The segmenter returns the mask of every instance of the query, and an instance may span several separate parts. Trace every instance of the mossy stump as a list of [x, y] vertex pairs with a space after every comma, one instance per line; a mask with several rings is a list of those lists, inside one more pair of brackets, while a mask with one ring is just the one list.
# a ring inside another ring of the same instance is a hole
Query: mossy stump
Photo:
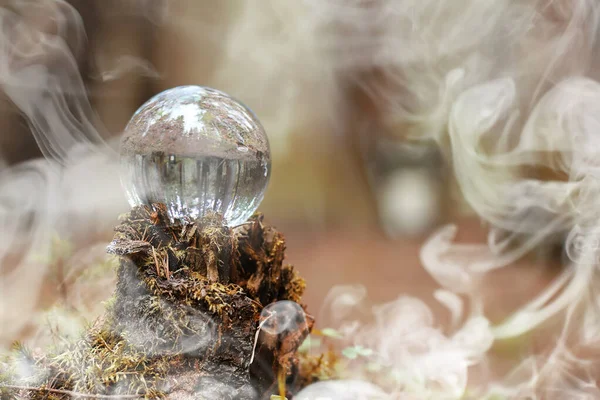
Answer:
[[135, 208], [122, 218], [108, 251], [119, 256], [117, 288], [104, 316], [91, 327], [84, 338], [59, 352], [32, 360], [37, 369], [28, 382], [37, 384], [38, 390], [19, 390], [14, 393], [31, 398], [65, 399], [73, 397], [71, 393], [150, 398], [263, 400], [280, 393], [285, 381], [286, 395], [291, 399], [296, 389], [297, 362], [296, 351], [312, 328], [313, 320], [299, 304], [305, 285], [292, 266], [283, 264], [285, 245], [284, 237], [274, 229], [263, 224], [262, 216], [254, 216], [245, 224], [232, 228], [225, 226], [216, 214], [197, 221], [170, 223], [164, 204]]

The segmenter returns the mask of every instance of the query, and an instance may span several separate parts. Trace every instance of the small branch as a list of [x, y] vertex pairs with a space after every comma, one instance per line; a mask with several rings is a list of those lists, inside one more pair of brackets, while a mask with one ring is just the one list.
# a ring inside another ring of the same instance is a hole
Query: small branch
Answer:
[[253, 348], [249, 364], [247, 365], [251, 365], [253, 362], [255, 357], [256, 349], [257, 346], [260, 333], [263, 326], [273, 315], [272, 313], [269, 313], [267, 317], [261, 322], [260, 322], [256, 332], [255, 335], [254, 341]]
[[4, 388], [7, 389], [20, 390], [33, 391], [55, 393], [59, 394], [63, 394], [71, 396], [75, 398], [82, 398], [105, 399], [137, 399], [142, 398], [142, 395], [111, 395], [91, 394], [87, 394], [66, 390], [46, 388], [31, 387], [25, 386], [12, 385], [0, 384], [0, 389]]

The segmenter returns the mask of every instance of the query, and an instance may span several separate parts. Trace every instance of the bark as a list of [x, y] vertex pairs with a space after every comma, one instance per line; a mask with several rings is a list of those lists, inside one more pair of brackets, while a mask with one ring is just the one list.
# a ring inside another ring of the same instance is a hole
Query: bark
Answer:
[[95, 323], [81, 340], [54, 354], [35, 361], [41, 379], [37, 379], [38, 391], [19, 391], [33, 398], [70, 398], [57, 392], [50, 393], [43, 388], [101, 395], [139, 395], [146, 398], [259, 400], [279, 393], [278, 377], [285, 379], [288, 399], [299, 389], [297, 349], [312, 329], [313, 320], [299, 304], [305, 285], [291, 265], [284, 265], [285, 238], [273, 228], [264, 225], [262, 215], [255, 216], [245, 224], [234, 228], [226, 227], [218, 215], [211, 215], [192, 223], [170, 223], [163, 204], [135, 208], [122, 218], [108, 251], [119, 256], [118, 281], [115, 294], [103, 318]]

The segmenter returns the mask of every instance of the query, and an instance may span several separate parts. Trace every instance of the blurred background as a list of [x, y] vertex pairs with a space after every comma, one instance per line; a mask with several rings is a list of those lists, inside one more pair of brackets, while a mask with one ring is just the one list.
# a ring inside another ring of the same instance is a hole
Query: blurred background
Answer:
[[[340, 2], [330, 1], [318, 8], [314, 2], [163, 0], [72, 0], [68, 2], [78, 14], [60, 30], [52, 14], [40, 6], [18, 8], [18, 16], [33, 29], [61, 37], [62, 42], [40, 58], [42, 64], [62, 59], [51, 51], [70, 49], [86, 90], [74, 95], [89, 98], [93, 110], [90, 118], [102, 138], [115, 150], [123, 129], [136, 109], [154, 94], [171, 87], [190, 84], [210, 86], [231, 94], [252, 108], [267, 130], [272, 150], [272, 178], [260, 210], [287, 237], [288, 259], [307, 281], [306, 304], [317, 315], [332, 285], [365, 285], [371, 303], [394, 300], [401, 294], [419, 297], [434, 309], [440, 327], [449, 324], [450, 316], [433, 295], [438, 285], [421, 265], [420, 250], [425, 240], [442, 225], [455, 222], [459, 228], [458, 242], [486, 243], [488, 226], [470, 209], [457, 184], [447, 143], [432, 136], [437, 127], [415, 139], [416, 120], [398, 118], [390, 106], [389, 92], [400, 98], [415, 97], [405, 70], [393, 74], [393, 65], [383, 40], [393, 23], [385, 19], [394, 2], [382, 2], [390, 7], [373, 6], [377, 1], [349, 1], [343, 10]], [[52, 239], [49, 267], [41, 280], [40, 295], [4, 313], [15, 329], [4, 329], [0, 344], [6, 347], [13, 339], [39, 336], [39, 310], [49, 310], [62, 301], [88, 318], [98, 315], [112, 290], [112, 278], [89, 268], [102, 259], [118, 215], [129, 209], [112, 166], [100, 167], [91, 161], [65, 170], [61, 179], [70, 182], [69, 209]], [[497, 323], [545, 287], [560, 270], [561, 247], [550, 244], [525, 255], [518, 262], [481, 280], [487, 315]], [[22, 162], [41, 157], [40, 142], [12, 96], [3, 96], [0, 111], [0, 169], [11, 171]], [[411, 49], [396, 43], [393, 55], [418, 72], [420, 63], [409, 60]], [[498, 348], [499, 358], [518, 359], [526, 350], [515, 351]], [[432, 23], [429, 40], [453, 34]], [[12, 272], [10, 260], [20, 258], [9, 251], [2, 264], [5, 278]], [[445, 69], [426, 95], [435, 94], [446, 74]], [[349, 38], [345, 46], [334, 46], [344, 34]], [[71, 25], [72, 20], [81, 24], [86, 36]], [[18, 313], [22, 321], [32, 317], [28, 323], [13, 324]], [[356, 13], [364, 23], [348, 22]], [[25, 45], [34, 38], [22, 36]], [[444, 58], [443, 63], [461, 64]], [[543, 41], [543, 33], [534, 39]]]
[[[258, 7], [238, 1], [211, 2], [190, 0], [135, 2], [134, 1], [70, 1], [80, 15], [87, 37], [87, 45], [76, 59], [105, 139], [116, 146], [122, 131], [136, 109], [154, 94], [171, 87], [193, 84], [218, 88], [240, 99], [255, 111], [267, 130], [272, 148], [272, 178], [264, 201], [260, 208], [270, 222], [287, 235], [290, 261], [296, 264], [309, 281], [309, 302], [318, 305], [331, 285], [345, 282], [387, 287], [373, 292], [394, 296], [402, 290], [401, 285], [412, 287], [425, 279], [417, 265], [419, 244], [433, 228], [462, 214], [463, 202], [451, 183], [452, 176], [434, 143], [411, 143], [401, 138], [402, 132], [385, 125], [376, 102], [355, 79], [359, 74], [362, 82], [380, 79], [374, 71], [332, 71], [316, 66], [320, 59], [319, 48], [291, 37], [294, 7]], [[0, 150], [8, 166], [43, 156], [25, 118], [8, 98], [4, 98], [0, 121], [3, 125]], [[380, 277], [371, 268], [379, 265]], [[104, 239], [109, 241], [111, 233], [106, 232]], [[32, 7], [30, 14], [40, 12]]]

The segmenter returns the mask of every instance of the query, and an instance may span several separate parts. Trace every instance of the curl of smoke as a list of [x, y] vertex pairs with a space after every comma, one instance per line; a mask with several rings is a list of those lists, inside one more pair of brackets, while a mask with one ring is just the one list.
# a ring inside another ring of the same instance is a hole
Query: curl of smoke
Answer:
[[[116, 155], [104, 141], [100, 125], [89, 102], [86, 89], [78, 67], [78, 60], [83, 54], [86, 38], [80, 16], [71, 5], [61, 0], [50, 0], [45, 2], [13, 1], [0, 8], [0, 84], [5, 94], [24, 116], [38, 145], [46, 159], [30, 161], [10, 168], [3, 165], [0, 175], [0, 235], [3, 239], [0, 245], [0, 284], [2, 295], [0, 302], [0, 342], [3, 347], [15, 339], [30, 321], [45, 281], [52, 278], [49, 271], [52, 261], [52, 238], [56, 235], [64, 237], [91, 237], [113, 227], [116, 216], [126, 209], [126, 203], [116, 179]], [[42, 314], [36, 319], [45, 319]]]
[[[34, 161], [3, 172], [0, 176], [0, 235], [3, 239], [0, 248], [0, 259], [2, 263], [2, 275], [0, 282], [2, 295], [0, 301], [0, 317], [2, 321], [17, 321], [21, 323], [2, 324], [0, 331], [4, 340], [16, 334], [26, 322], [20, 317], [25, 313], [31, 312], [37, 303], [39, 293], [36, 289], [42, 284], [44, 276], [34, 255], [44, 254], [49, 239], [48, 234], [41, 226], [50, 226], [56, 222], [55, 194], [54, 187], [58, 186], [56, 166], [40, 161]], [[28, 287], [32, 289], [30, 293], [23, 293], [23, 287]], [[11, 260], [14, 265], [8, 265]]]
[[[330, 302], [325, 304], [337, 317], [338, 308], [345, 317], [337, 319], [337, 323], [320, 321], [333, 327], [345, 337], [338, 344], [366, 350], [362, 357], [345, 366], [343, 374], [355, 381], [344, 381], [340, 386], [336, 383], [310, 387], [307, 393], [320, 393], [325, 397], [339, 389], [341, 398], [356, 399], [385, 398], [396, 399], [405, 396], [423, 399], [447, 398], [458, 399], [465, 395], [468, 379], [468, 369], [482, 362], [493, 341], [489, 323], [485, 318], [478, 316], [469, 317], [463, 324], [449, 334], [436, 327], [432, 311], [423, 301], [413, 297], [401, 296], [394, 301], [371, 307], [366, 311], [365, 299], [361, 297], [361, 302], [355, 302], [353, 307], [349, 307], [349, 302], [335, 302], [336, 298], [355, 298], [359, 288], [339, 286], [332, 289], [336, 296], [330, 297]], [[376, 367], [376, 378], [369, 374], [369, 367]], [[369, 395], [365, 390], [378, 389]]]
[[102, 151], [106, 145], [96, 127], [95, 116], [87, 97], [87, 92], [80, 74], [76, 58], [82, 50], [85, 43], [85, 35], [79, 14], [66, 2], [56, 0], [45, 2], [14, 2], [14, 9], [0, 8], [0, 47], [2, 54], [0, 65], [0, 83], [5, 93], [24, 115], [44, 156], [65, 165], [69, 163], [72, 149], [84, 145], [90, 150]]
[[[596, 285], [597, 281], [599, 217], [596, 210], [598, 199], [599, 109], [597, 42], [600, 7], [597, 2], [587, 0], [538, 2], [505, 0], [493, 2], [418, 0], [383, 0], [365, 3], [359, 0], [305, 0], [304, 4], [313, 12], [311, 21], [322, 36], [320, 45], [329, 58], [333, 69], [349, 73], [376, 70], [383, 79], [363, 84], [384, 112], [384, 117], [391, 128], [399, 127], [402, 134], [414, 139], [433, 139], [439, 143], [452, 167], [465, 199], [478, 216], [492, 225], [487, 246], [453, 244], [456, 228], [448, 225], [432, 236], [420, 252], [423, 265], [445, 290], [469, 296], [476, 317], [483, 312], [478, 290], [480, 278], [485, 274], [512, 263], [536, 246], [557, 236], [566, 238], [566, 248], [571, 262], [564, 271], [543, 293], [515, 312], [512, 318], [492, 330], [496, 338], [514, 337], [529, 331], [562, 312], [566, 312], [566, 322], [563, 332], [545, 367], [531, 371], [532, 364], [524, 364], [532, 379], [512, 388], [536, 390], [543, 385], [571, 398], [589, 396], [583, 384], [570, 384], [566, 366], [581, 365], [577, 358], [569, 356], [565, 343], [570, 337], [588, 344], [593, 331], [598, 329]], [[568, 179], [543, 180], [526, 178], [524, 169], [533, 168], [551, 168]], [[592, 379], [583, 379], [588, 386], [595, 386]]]
[[[491, 329], [496, 338], [512, 337], [531, 330], [561, 311], [568, 310], [564, 333], [545, 365], [527, 361], [517, 373], [519, 381], [498, 385], [498, 391], [515, 394], [544, 385], [558, 388], [571, 399], [589, 394], [591, 379], [568, 379], [567, 367], [581, 363], [563, 345], [574, 332], [577, 338], [588, 343], [600, 324], [597, 317], [598, 213], [598, 107], [600, 94], [595, 50], [600, 7], [592, 0], [561, 1], [507, 0], [488, 2], [469, 0], [446, 2], [435, 0], [304, 0], [299, 6], [270, 1], [267, 14], [286, 17], [268, 20], [276, 24], [255, 25], [254, 18], [264, 22], [263, 10], [248, 3], [236, 28], [225, 42], [224, 66], [215, 77], [224, 89], [235, 93], [279, 92], [273, 104], [286, 104], [283, 110], [261, 103], [266, 113], [266, 124], [286, 131], [309, 111], [292, 107], [304, 96], [299, 87], [311, 83], [328, 113], [339, 99], [334, 75], [373, 69], [381, 71], [383, 80], [363, 85], [379, 102], [389, 126], [401, 126], [408, 137], [436, 140], [445, 151], [467, 202], [479, 216], [493, 225], [487, 246], [453, 244], [455, 227], [444, 227], [424, 246], [421, 257], [425, 267], [448, 293], [466, 294], [477, 303], [477, 281], [482, 275], [510, 263], [554, 234], [565, 233], [571, 264], [546, 291], [516, 312], [509, 321]], [[44, 2], [18, 2], [0, 9], [0, 81], [5, 92], [26, 116], [43, 154], [59, 164], [33, 162], [3, 173], [0, 185], [0, 233], [11, 240], [0, 243], [0, 257], [5, 260], [14, 246], [28, 246], [38, 252], [48, 244], [48, 231], [67, 208], [60, 205], [65, 192], [85, 211], [102, 210], [97, 219], [109, 220], [115, 213], [92, 203], [74, 200], [81, 190], [64, 182], [60, 164], [77, 171], [77, 159], [99, 168], [112, 165], [101, 138], [76, 63], [85, 40], [80, 18], [66, 2], [55, 0]], [[488, 347], [487, 321], [481, 315], [481, 306], [452, 337], [433, 329], [431, 315], [425, 305], [414, 299], [402, 298], [375, 311], [377, 324], [370, 328], [355, 322], [347, 331], [360, 333], [355, 340], [362, 340], [424, 382], [441, 382], [452, 395], [464, 392], [467, 369]], [[2, 313], [24, 313], [34, 305], [36, 295], [18, 296], [24, 281], [34, 294], [43, 276], [32, 260], [33, 251], [25, 251], [26, 256], [2, 281]], [[568, 180], [543, 181], [523, 178], [522, 169], [528, 167], [549, 167], [566, 175]], [[412, 334], [401, 329], [411, 324], [432, 343], [421, 349]], [[304, 393], [331, 393], [342, 386], [334, 383], [311, 386]], [[288, 40], [271, 41], [269, 46], [247, 46], [277, 31]], [[260, 72], [250, 80], [236, 69], [240, 59]], [[345, 386], [359, 393], [381, 394], [367, 383]], [[475, 333], [480, 340], [475, 348], [464, 348], [465, 336]], [[398, 346], [390, 336], [381, 338], [385, 329], [400, 329]], [[456, 298], [442, 294], [445, 303], [457, 308]], [[355, 297], [349, 296], [340, 300], [350, 310]], [[5, 324], [2, 329], [17, 332], [20, 324]], [[74, 158], [73, 151], [81, 145], [86, 150]], [[302, 74], [288, 67], [300, 62]], [[95, 152], [96, 158], [80, 156]]]

